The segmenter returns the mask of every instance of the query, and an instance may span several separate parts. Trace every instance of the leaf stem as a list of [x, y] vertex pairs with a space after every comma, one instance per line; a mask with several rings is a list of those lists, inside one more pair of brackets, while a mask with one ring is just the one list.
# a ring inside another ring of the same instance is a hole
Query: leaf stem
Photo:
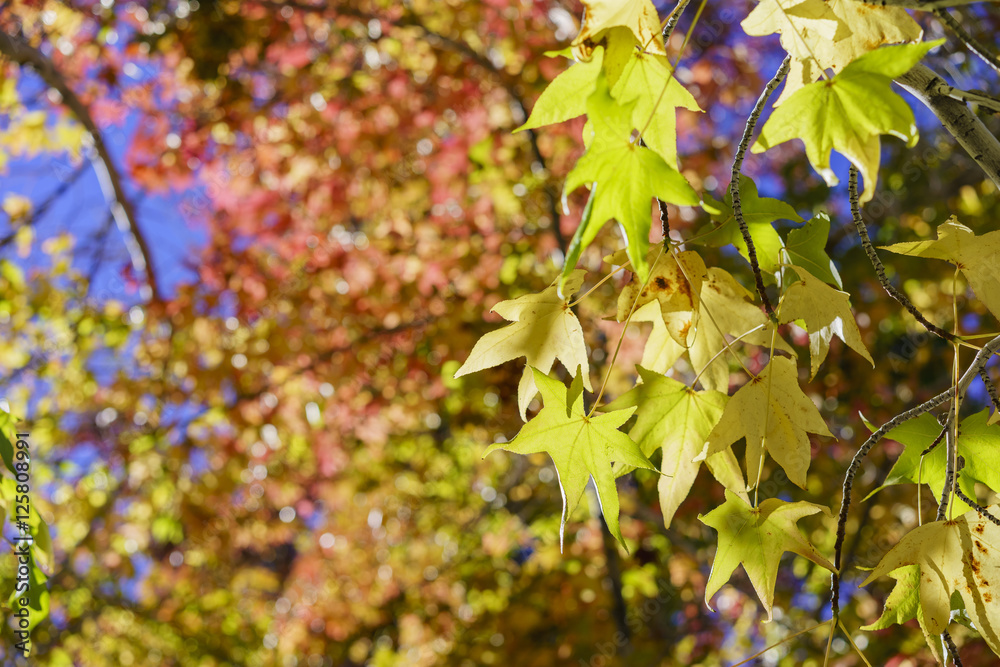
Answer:
[[831, 622], [834, 619], [830, 619], [819, 623], [790, 635], [752, 655], [736, 664], [732, 667], [740, 667], [761, 656], [767, 652], [803, 634], [810, 632]]
[[[722, 339], [725, 349], [729, 350], [748, 376], [755, 377], [732, 348], [723, 334]], [[704, 302], [700, 302], [700, 306], [708, 316], [712, 323], [720, 333], [722, 332], [710, 310]], [[685, 270], [682, 262], [677, 261], [677, 265], [685, 279], [691, 285], [691, 280]], [[677, 259], [678, 252], [676, 246], [672, 246], [672, 251]]]
[[648, 118], [639, 133], [640, 138], [644, 135], [656, 114], [657, 110], [665, 95], [668, 87], [673, 77], [677, 66], [704, 9], [707, 4], [707, 0], [702, 0], [682, 43], [675, 61], [671, 66], [660, 93], [655, 102]]
[[567, 308], [572, 308], [578, 304], [616, 274], [626, 268], [630, 265], [630, 260], [625, 260], [627, 261], [603, 278], [592, 287], [574, 301], [568, 304]]
[[873, 667], [867, 659], [861, 650], [854, 641], [851, 634], [843, 623], [839, 618], [838, 620], [838, 624], [852, 646], [861, 658], [864, 663], [869, 667]]
[[[754, 491], [754, 506], [758, 506], [758, 495], [762, 472], [765, 460], [766, 452], [766, 441], [771, 411], [769, 408], [765, 414], [764, 433], [761, 443], [761, 451]], [[772, 334], [768, 359], [768, 365], [772, 364], [774, 356], [774, 349], [776, 341], [777, 331], [777, 325], [772, 328]], [[768, 375], [767, 397], [766, 404], [770, 407], [770, 401], [773, 382], [773, 372]], [[782, 304], [779, 301], [779, 313]]]
[[663, 254], [663, 247], [661, 246], [656, 258], [650, 266], [647, 277], [638, 291], [625, 321], [614, 352], [610, 361], [599, 391], [588, 414], [588, 418], [593, 416], [599, 406], [615, 363], [623, 342], [628, 325], [636, 309], [639, 297], [642, 291], [648, 284], [653, 274], [653, 270]]
[[[724, 347], [715, 354], [698, 373], [692, 381], [691, 384], [692, 386], [697, 383], [700, 378], [704, 373], [718, 358], [720, 356], [726, 352], [726, 348]], [[731, 342], [734, 343], [755, 332], [764, 327], [764, 324], [760, 324], [750, 330], [745, 332], [734, 338]]]

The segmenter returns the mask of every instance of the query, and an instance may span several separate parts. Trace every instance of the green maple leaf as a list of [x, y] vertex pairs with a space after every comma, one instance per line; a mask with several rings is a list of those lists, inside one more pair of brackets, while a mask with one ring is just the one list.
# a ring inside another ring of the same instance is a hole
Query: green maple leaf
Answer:
[[949, 220], [938, 227], [938, 238], [935, 240], [901, 243], [883, 247], [897, 254], [941, 259], [956, 265], [962, 272], [975, 294], [996, 317], [1000, 318], [1000, 264], [996, 261], [1000, 253], [1000, 231], [991, 232], [978, 236], [969, 228], [959, 223], [954, 215]]
[[835, 284], [839, 289], [843, 287], [840, 275], [834, 263], [825, 250], [829, 235], [831, 223], [827, 214], [819, 213], [799, 228], [789, 231], [784, 247], [784, 251], [789, 259], [788, 263], [801, 266], [814, 276], [828, 283]]
[[622, 104], [634, 101], [632, 120], [634, 128], [643, 130], [643, 139], [648, 147], [657, 153], [671, 166], [677, 165], [676, 139], [676, 107], [696, 111], [702, 111], [695, 99], [676, 78], [666, 57], [632, 49], [631, 57], [626, 63], [618, 81], [611, 90], [612, 96]]
[[573, 42], [573, 46], [587, 53], [590, 45], [601, 41], [607, 31], [617, 28], [626, 28], [633, 34], [633, 44], [637, 42], [643, 50], [662, 55], [666, 54], [658, 13], [651, 0], [584, 0], [585, 12], [580, 32]]
[[[922, 483], [930, 486], [935, 499], [940, 498], [946, 477], [947, 455], [944, 440], [931, 452], [924, 457], [921, 468], [921, 454], [939, 435], [942, 427], [932, 415], [926, 413], [889, 431], [885, 437], [901, 443], [906, 447], [890, 471], [883, 485], [871, 492], [868, 497], [885, 487], [903, 483]], [[989, 408], [963, 419], [959, 427], [957, 453], [965, 459], [965, 466], [959, 473], [959, 488], [971, 499], [977, 498], [975, 487], [978, 481], [996, 492], [1000, 492], [1000, 425], [988, 425]], [[971, 509], [957, 497], [953, 500], [955, 512], [964, 512]]]
[[589, 245], [605, 222], [613, 218], [619, 222], [626, 236], [628, 255], [635, 271], [644, 280], [648, 273], [647, 255], [652, 217], [652, 201], [654, 197], [673, 204], [694, 205], [698, 202], [697, 195], [681, 174], [666, 163], [660, 155], [632, 140], [634, 101], [622, 105], [617, 103], [609, 92], [606, 79], [601, 75], [595, 90], [588, 99], [588, 116], [593, 125], [593, 136], [587, 150], [567, 177], [564, 193], [568, 193], [585, 184], [596, 186], [592, 212], [580, 239], [581, 249]]
[[[607, 406], [608, 411], [629, 407], [639, 408], [636, 422], [629, 434], [647, 457], [662, 448], [661, 476], [658, 485], [660, 503], [665, 525], [669, 527], [676, 510], [687, 496], [694, 482], [701, 465], [701, 460], [694, 460], [701, 452], [708, 434], [721, 417], [729, 396], [717, 391], [695, 391], [686, 385], [640, 366], [638, 371], [643, 382]], [[708, 463], [714, 474], [719, 471], [723, 484], [744, 495], [746, 486], [734, 455], [728, 449], [709, 458]], [[738, 482], [732, 473], [734, 469], [738, 475]]]
[[526, 424], [511, 442], [491, 445], [485, 455], [500, 449], [524, 455], [543, 452], [549, 454], [556, 468], [564, 503], [560, 527], [560, 544], [562, 548], [565, 524], [578, 505], [588, 480], [593, 478], [604, 518], [612, 535], [627, 549], [619, 527], [619, 503], [612, 464], [656, 470], [633, 439], [618, 430], [634, 412], [634, 408], [588, 416], [584, 408], [581, 374], [577, 375], [569, 388], [534, 369], [535, 382], [543, 397], [543, 410]]
[[835, 571], [835, 567], [805, 539], [796, 525], [801, 518], [821, 512], [829, 514], [827, 508], [807, 502], [786, 502], [776, 498], [767, 499], [754, 509], [747, 501], [726, 489], [726, 502], [698, 519], [718, 532], [718, 546], [706, 589], [705, 598], [710, 607], [710, 599], [731, 577], [737, 566], [742, 565], [771, 620], [775, 585], [780, 558], [787, 550], [798, 554], [831, 571]]
[[884, 604], [883, 612], [877, 620], [860, 628], [866, 631], [884, 630], [894, 624], [901, 625], [913, 619], [917, 619], [929, 647], [939, 663], [944, 664], [942, 643], [939, 635], [929, 632], [924, 611], [920, 604], [920, 567], [914, 564], [902, 567], [887, 574], [897, 582]]
[[876, 579], [906, 566], [918, 566], [920, 570], [919, 585], [919, 603], [924, 615], [925, 632], [937, 636], [950, 624], [952, 607], [951, 600], [954, 592], [961, 596], [973, 625], [994, 652], [1000, 656], [1000, 563], [1000, 528], [973, 509], [954, 520], [931, 522], [918, 527], [906, 534], [901, 541], [886, 554], [862, 585], [867, 585]]
[[850, 306], [850, 294], [831, 287], [800, 267], [791, 264], [790, 268], [798, 274], [799, 280], [789, 285], [782, 297], [779, 309], [780, 321], [784, 323], [799, 320], [803, 321], [809, 333], [811, 368], [811, 378], [815, 375], [828, 353], [832, 336], [837, 336], [874, 366], [874, 362], [865, 346]]
[[830, 80], [805, 85], [773, 112], [752, 149], [755, 154], [794, 138], [804, 142], [808, 159], [830, 186], [836, 185], [838, 181], [830, 166], [830, 152], [835, 149], [849, 159], [860, 171], [864, 180], [861, 202], [868, 202], [874, 194], [880, 158], [880, 134], [889, 134], [906, 140], [911, 148], [916, 142], [918, 134], [912, 111], [905, 101], [891, 89], [892, 79], [908, 71], [931, 49], [944, 42], [940, 41], [886, 47], [868, 53], [855, 60]]
[[774, 357], [760, 374], [748, 382], [735, 393], [728, 403], [722, 417], [710, 434], [705, 445], [704, 455], [710, 455], [724, 450], [741, 438], [746, 438], [747, 475], [749, 480], [756, 480], [761, 464], [762, 447], [785, 470], [790, 481], [802, 488], [806, 487], [806, 474], [811, 461], [811, 450], [808, 432], [833, 437], [812, 401], [799, 388], [796, 363], [786, 357]]
[[514, 131], [517, 132], [566, 121], [587, 113], [587, 99], [595, 89], [602, 65], [604, 49], [601, 45], [595, 49], [592, 60], [573, 63], [548, 84], [535, 103], [528, 120]]
[[[560, 296], [555, 284], [538, 293], [524, 295], [515, 299], [499, 302], [491, 309], [512, 323], [503, 328], [487, 333], [476, 343], [465, 362], [455, 373], [456, 378], [492, 367], [523, 356], [527, 362], [518, 388], [518, 404], [522, 419], [526, 418], [527, 407], [537, 393], [532, 366], [548, 374], [557, 359], [571, 372], [580, 369], [584, 384], [590, 390], [589, 368], [582, 328], [565, 297]], [[563, 286], [569, 296], [581, 288], [586, 271], [574, 270], [564, 277]]]
[[[740, 198], [743, 216], [753, 240], [759, 265], [764, 274], [773, 274], [779, 269], [781, 262], [780, 252], [783, 244], [772, 223], [782, 219], [797, 222], [803, 221], [792, 206], [778, 199], [760, 197], [755, 182], [747, 176], [740, 176]], [[705, 196], [705, 203], [720, 212], [712, 215], [714, 230], [707, 228], [700, 230], [693, 242], [711, 247], [720, 247], [730, 244], [734, 245], [743, 257], [749, 261], [748, 251], [733, 210], [731, 193], [728, 187], [724, 198], [721, 202]]]

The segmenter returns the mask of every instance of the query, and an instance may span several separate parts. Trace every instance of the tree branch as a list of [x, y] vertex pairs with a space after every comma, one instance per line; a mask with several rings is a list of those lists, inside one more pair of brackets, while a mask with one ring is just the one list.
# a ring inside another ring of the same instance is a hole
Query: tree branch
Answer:
[[933, 11], [934, 15], [945, 25], [952, 30], [961, 41], [974, 53], [996, 71], [1000, 74], [1000, 60], [993, 54], [980, 42], [968, 32], [964, 28], [951, 14], [948, 10], [942, 8]]
[[993, 182], [1000, 188], [1000, 142], [965, 104], [939, 92], [951, 88], [940, 76], [922, 64], [917, 64], [907, 73], [897, 78], [896, 82], [920, 100], [933, 111], [944, 126], [979, 165]]
[[856, 166], [851, 164], [849, 172], [849, 194], [852, 217], [863, 247], [875, 270], [879, 281], [885, 291], [901, 305], [921, 324], [929, 331], [947, 340], [951, 341], [955, 339], [954, 335], [930, 322], [912, 303], [907, 296], [890, 283], [885, 273], [884, 267], [875, 250], [868, 233], [866, 225], [861, 215], [858, 190], [858, 171]]
[[834, 564], [837, 570], [832, 576], [832, 597], [831, 606], [834, 617], [839, 617], [839, 610], [842, 554], [854, 480], [862, 462], [869, 452], [889, 431], [906, 422], [938, 407], [956, 395], [963, 396], [973, 379], [1000, 347], [1000, 336], [996, 336], [977, 353], [974, 360], [955, 386], [951, 387], [918, 406], [898, 415], [873, 432], [854, 456], [845, 476], [842, 502], [838, 519]]
[[790, 66], [791, 56], [786, 56], [778, 70], [762, 92], [748, 118], [743, 135], [737, 149], [731, 175], [730, 191], [734, 216], [740, 228], [747, 250], [748, 256], [754, 276], [756, 287], [769, 317], [775, 319], [774, 309], [766, 293], [754, 243], [743, 215], [739, 188], [742, 165], [756, 125], [769, 98], [788, 73]]
[[148, 243], [138, 225], [134, 208], [124, 192], [122, 176], [112, 159], [102, 135], [88, 108], [76, 94], [62, 74], [45, 54], [20, 37], [0, 32], [0, 52], [22, 67], [31, 66], [47, 85], [59, 92], [63, 103], [84, 127], [92, 140], [92, 147], [85, 147], [120, 231], [123, 235], [133, 267], [146, 278], [148, 288], [143, 296], [155, 302], [160, 301], [151, 254]]

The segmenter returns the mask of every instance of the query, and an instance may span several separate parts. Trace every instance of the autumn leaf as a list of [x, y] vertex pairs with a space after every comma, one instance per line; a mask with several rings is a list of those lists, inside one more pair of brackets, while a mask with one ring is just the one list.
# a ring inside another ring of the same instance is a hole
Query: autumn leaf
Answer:
[[692, 95], [677, 79], [666, 57], [634, 49], [611, 93], [620, 104], [634, 103], [632, 120], [635, 128], [643, 131], [642, 137], [647, 146], [661, 156], [668, 165], [677, 168], [676, 137], [676, 109], [681, 108], [693, 111], [702, 111]]
[[[774, 274], [780, 268], [782, 241], [771, 223], [782, 219], [797, 222], [803, 221], [792, 206], [780, 200], [760, 197], [755, 182], [748, 177], [740, 176], [740, 199], [743, 216], [753, 240], [760, 269], [767, 274]], [[712, 215], [714, 229], [704, 228], [697, 233], [694, 242], [711, 247], [720, 247], [730, 244], [734, 245], [743, 257], [749, 261], [748, 250], [733, 210], [731, 193], [727, 187], [725, 198], [721, 202], [705, 196], [705, 203], [717, 209], [719, 213]]]
[[591, 60], [571, 63], [569, 67], [548, 84], [536, 101], [526, 122], [514, 131], [517, 132], [563, 122], [587, 113], [587, 99], [594, 90], [601, 70], [604, 48], [598, 45]]
[[919, 589], [921, 580], [919, 565], [908, 565], [888, 573], [889, 577], [896, 580], [896, 584], [884, 603], [883, 612], [877, 620], [860, 628], [866, 631], [884, 630], [894, 624], [901, 625], [913, 619], [917, 619], [928, 645], [938, 662], [943, 664], [943, 648], [940, 636], [928, 631], [925, 615], [920, 603]]
[[18, 224], [24, 221], [30, 217], [33, 206], [31, 200], [21, 195], [15, 194], [10, 194], [5, 196], [0, 206], [10, 219], [12, 224]]
[[772, 607], [779, 562], [786, 550], [798, 554], [831, 571], [836, 568], [804, 538], [796, 524], [801, 518], [821, 512], [828, 513], [827, 508], [807, 502], [788, 502], [775, 498], [765, 500], [756, 508], [727, 489], [725, 503], [698, 519], [718, 532], [718, 546], [705, 592], [705, 600], [711, 609], [710, 599], [731, 577], [737, 566], [742, 565], [768, 615], [768, 621], [772, 620]]
[[633, 128], [644, 129], [643, 138], [647, 146], [661, 156], [667, 164], [676, 167], [676, 108], [702, 111], [694, 98], [673, 75], [671, 67], [666, 57], [637, 50], [630, 45], [621, 64], [604, 62], [611, 57], [610, 51], [601, 46], [596, 47], [590, 60], [574, 63], [549, 84], [538, 98], [527, 122], [515, 131], [531, 129], [568, 120], [587, 113], [587, 99], [596, 89], [603, 68], [606, 75], [608, 67], [619, 69], [614, 79], [608, 74], [607, 80], [611, 86], [611, 96], [622, 105], [634, 102], [631, 119]]
[[605, 31], [615, 27], [629, 28], [642, 51], [666, 56], [658, 13], [651, 0], [584, 0], [585, 11], [583, 24], [580, 32], [573, 42], [573, 46], [587, 57], [593, 46], [602, 40]]
[[828, 354], [831, 339], [835, 335], [867, 360], [874, 366], [874, 361], [865, 346], [850, 306], [850, 294], [831, 287], [802, 268], [794, 265], [789, 267], [798, 274], [799, 280], [788, 286], [781, 299], [779, 310], [781, 323], [802, 320], [809, 333], [811, 369], [811, 378], [815, 376], [820, 366]]
[[796, 365], [793, 360], [783, 357], [774, 357], [760, 374], [753, 378], [737, 391], [728, 403], [720, 420], [708, 436], [703, 456], [708, 456], [725, 450], [742, 437], [746, 439], [747, 480], [754, 486], [762, 461], [762, 450], [766, 450], [785, 471], [790, 481], [802, 488], [806, 487], [806, 474], [812, 458], [808, 432], [833, 437], [812, 401], [799, 388]]
[[829, 238], [830, 226], [830, 217], [824, 213], [819, 213], [807, 222], [800, 228], [794, 229], [789, 232], [783, 249], [789, 261], [787, 263], [797, 265], [806, 269], [809, 273], [825, 282], [833, 284], [839, 288], [843, 287], [839, 273], [834, 263], [825, 250]]
[[812, 46], [804, 35], [816, 35], [830, 41], [845, 33], [846, 28], [828, 4], [822, 0], [762, 0], [741, 23], [743, 30], [750, 36], [762, 36], [775, 33], [780, 34], [781, 45], [793, 58], [804, 60], [811, 58]]
[[883, 45], [919, 41], [924, 33], [917, 22], [901, 7], [866, 5], [855, 0], [827, 0], [828, 6], [848, 30], [840, 32], [847, 35], [842, 39], [817, 39], [811, 46], [821, 68], [832, 68], [836, 73], [847, 67], [850, 63]]
[[600, 77], [596, 89], [588, 99], [588, 118], [593, 122], [594, 132], [589, 147], [566, 178], [564, 192], [568, 193], [585, 184], [597, 187], [589, 223], [581, 238], [582, 247], [589, 245], [605, 222], [613, 218], [619, 222], [626, 236], [628, 254], [635, 272], [644, 280], [648, 272], [647, 256], [652, 218], [651, 211], [653, 197], [675, 204], [694, 205], [698, 202], [697, 195], [681, 174], [671, 167], [656, 153], [631, 141], [634, 101], [621, 106], [610, 96], [605, 78]]
[[[694, 460], [701, 452], [707, 436], [722, 414], [729, 396], [717, 391], [695, 391], [686, 385], [640, 366], [637, 370], [643, 382], [607, 406], [608, 411], [630, 407], [638, 408], [637, 419], [629, 434], [648, 458], [657, 450], [662, 449], [661, 475], [658, 485], [660, 504], [665, 524], [668, 528], [676, 511], [691, 489], [702, 463]], [[731, 475], [720, 480], [724, 485], [733, 484], [732, 490], [745, 496], [745, 484], [737, 462], [729, 449], [709, 457], [711, 463], [716, 463], [723, 472], [737, 470], [740, 481], [735, 481]], [[727, 457], [733, 460], [727, 462], [720, 460]]]
[[1000, 254], [1000, 231], [994, 231], [978, 236], [969, 228], [959, 223], [953, 215], [949, 220], [938, 227], [938, 238], [934, 240], [893, 244], [883, 248], [897, 254], [940, 259], [950, 262], [958, 267], [976, 295], [996, 317], [1000, 319], [1000, 264], [996, 261]]
[[[725, 349], [727, 336], [740, 339], [743, 344], [769, 346], [772, 338], [768, 319], [752, 301], [752, 295], [727, 272], [719, 267], [706, 268], [704, 262], [695, 251], [686, 251], [675, 254], [660, 253], [658, 249], [650, 252], [649, 263], [658, 256], [645, 287], [635, 278], [620, 292], [616, 317], [620, 321], [626, 320], [634, 302], [638, 305], [632, 321], [652, 321], [652, 311], [642, 311], [648, 303], [657, 302], [660, 306], [662, 323], [655, 323], [643, 357], [643, 365], [664, 373], [685, 349], [705, 389], [728, 391], [728, 358], [717, 353]], [[775, 336], [775, 348], [791, 353], [795, 351], [779, 336]], [[620, 252], [608, 259], [616, 264], [625, 259]], [[672, 342], [668, 342], [659, 335], [665, 330]]]
[[632, 322], [652, 322], [652, 328], [645, 344], [640, 365], [661, 374], [667, 372], [685, 352], [686, 348], [682, 346], [671, 336], [664, 319], [658, 302], [652, 301], [636, 309], [632, 317]]
[[[906, 566], [916, 565], [920, 568], [919, 601], [929, 634], [938, 635], [948, 627], [951, 617], [951, 596], [957, 592], [965, 603], [965, 609], [975, 627], [995, 654], [1000, 655], [1000, 588], [1000, 527], [976, 511], [972, 510], [953, 520], [927, 523], [912, 530], [886, 554], [862, 584], [866, 586], [878, 578]], [[988, 509], [995, 514], [1000, 506], [995, 505]]]
[[627, 549], [619, 527], [619, 503], [612, 464], [655, 470], [652, 464], [633, 440], [618, 430], [634, 412], [634, 408], [588, 416], [583, 406], [581, 374], [577, 375], [569, 388], [534, 368], [535, 382], [543, 397], [543, 410], [526, 424], [511, 442], [491, 445], [485, 455], [500, 449], [520, 454], [549, 453], [556, 468], [564, 503], [560, 529], [560, 544], [562, 548], [565, 525], [578, 505], [588, 480], [593, 478], [604, 518], [612, 535]]
[[[707, 269], [701, 257], [695, 251], [686, 251], [675, 254], [655, 248], [647, 255], [647, 264], [652, 265], [649, 281], [644, 285], [637, 275], [620, 292], [617, 304], [617, 321], [625, 321], [635, 305], [636, 310], [651, 302], [657, 302], [668, 331], [675, 341], [685, 346], [694, 316], [700, 306], [700, 294], [704, 281], [707, 277]], [[615, 254], [613, 260], [624, 260], [620, 253]]]
[[[491, 309], [513, 324], [483, 336], [474, 346], [467, 359], [455, 374], [456, 378], [504, 363], [523, 356], [527, 360], [518, 391], [518, 401], [521, 418], [525, 419], [528, 405], [537, 393], [532, 366], [547, 374], [557, 359], [572, 373], [581, 368], [584, 386], [591, 391], [587, 354], [580, 323], [565, 299], [558, 296], [558, 285], [552, 285], [541, 292], [498, 303]], [[566, 282], [567, 297], [579, 290], [586, 272], [576, 269]]]
[[[759, 307], [753, 303], [753, 295], [728, 272], [718, 267], [709, 267], [700, 294], [700, 308], [692, 322], [695, 326], [689, 327], [685, 342], [693, 368], [701, 375], [701, 383], [707, 389], [729, 391], [729, 354], [718, 354], [725, 349], [727, 337], [740, 337], [740, 343], [745, 345], [768, 346], [774, 341], [775, 349], [794, 354], [793, 348], [779, 335], [773, 332], [773, 325]], [[682, 327], [682, 323], [675, 323], [675, 327]]]
[[800, 48], [796, 51], [781, 96], [773, 103], [777, 107], [798, 90], [818, 79], [822, 70], [831, 69], [836, 73], [861, 56], [883, 45], [920, 41], [923, 33], [920, 27], [903, 8], [860, 3], [855, 0], [828, 0], [825, 4], [839, 22], [838, 31], [832, 38], [812, 26], [800, 22], [801, 34]]
[[[903, 483], [920, 483], [929, 485], [934, 498], [940, 498], [945, 483], [947, 462], [946, 448], [942, 441], [934, 450], [921, 458], [921, 453], [934, 442], [943, 428], [931, 414], [924, 414], [889, 431], [885, 437], [901, 443], [905, 447], [888, 474], [883, 485], [871, 492], [868, 497], [885, 487]], [[980, 483], [996, 492], [1000, 492], [1000, 425], [988, 425], [989, 410], [985, 409], [962, 420], [958, 428], [957, 453], [964, 458], [965, 464], [958, 476], [959, 488], [970, 498], [977, 498], [976, 484]], [[959, 513], [971, 509], [959, 498], [953, 498], [953, 504]]]
[[792, 139], [801, 139], [805, 145], [808, 159], [830, 186], [836, 185], [838, 180], [830, 167], [830, 152], [835, 149], [849, 159], [860, 171], [864, 179], [864, 188], [859, 201], [868, 202], [874, 194], [880, 158], [880, 134], [889, 134], [904, 139], [911, 148], [917, 140], [917, 129], [912, 111], [905, 101], [891, 89], [892, 79], [908, 71], [931, 49], [943, 43], [939, 40], [920, 44], [885, 47], [869, 53], [854, 61], [832, 79], [804, 86], [773, 112], [752, 149], [755, 154]]

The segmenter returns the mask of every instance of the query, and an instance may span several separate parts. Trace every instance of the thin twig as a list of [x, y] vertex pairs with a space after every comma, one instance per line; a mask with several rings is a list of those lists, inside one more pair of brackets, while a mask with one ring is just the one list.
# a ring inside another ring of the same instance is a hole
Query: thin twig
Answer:
[[955, 645], [954, 641], [949, 632], [946, 629], [941, 635], [954, 663], [955, 667], [964, 667], [960, 657], [957, 646]]
[[942, 489], [935, 521], [941, 521], [945, 519], [947, 515], [950, 500], [953, 496], [952, 492], [955, 487], [956, 469], [954, 453], [955, 454], [957, 446], [957, 440], [950, 428], [946, 434], [947, 459], [946, 463], [945, 482]]
[[1000, 526], [1000, 518], [998, 518], [989, 512], [987, 508], [979, 505], [976, 501], [970, 498], [956, 485], [955, 493], [960, 500], [977, 511], [982, 516], [995, 525]]
[[921, 452], [921, 457], [927, 456], [929, 454], [943, 441], [950, 426], [950, 412], [949, 417], [942, 426], [942, 429], [936, 438], [925, 450]]
[[840, 577], [843, 548], [854, 480], [863, 460], [874, 446], [891, 430], [906, 422], [938, 407], [956, 395], [963, 395], [974, 377], [978, 372], [1000, 348], [1000, 336], [997, 336], [983, 347], [955, 386], [951, 387], [918, 406], [898, 415], [873, 432], [854, 456], [846, 474], [843, 486], [843, 496], [838, 521], [834, 563], [837, 570], [832, 576], [832, 597], [831, 606], [834, 617], [839, 617]]
[[952, 30], [959, 39], [966, 44], [969, 49], [996, 71], [1000, 74], [1000, 60], [993, 54], [980, 42], [968, 32], [964, 28], [951, 14], [947, 8], [933, 9], [933, 14], [945, 25]]
[[876, 252], [868, 234], [867, 228], [860, 211], [858, 188], [858, 168], [852, 164], [849, 173], [849, 193], [852, 217], [863, 247], [871, 262], [877, 274], [879, 281], [887, 293], [899, 303], [920, 323], [929, 331], [949, 341], [954, 340], [954, 335], [928, 321], [904, 294], [889, 282], [883, 265]]
[[769, 318], [775, 319], [774, 309], [766, 293], [754, 243], [743, 215], [739, 189], [742, 165], [755, 128], [763, 109], [771, 95], [789, 72], [791, 57], [787, 55], [776, 73], [765, 87], [757, 101], [747, 121], [742, 138], [738, 146], [732, 169], [730, 188], [734, 216], [740, 228], [747, 250], [757, 289]]

